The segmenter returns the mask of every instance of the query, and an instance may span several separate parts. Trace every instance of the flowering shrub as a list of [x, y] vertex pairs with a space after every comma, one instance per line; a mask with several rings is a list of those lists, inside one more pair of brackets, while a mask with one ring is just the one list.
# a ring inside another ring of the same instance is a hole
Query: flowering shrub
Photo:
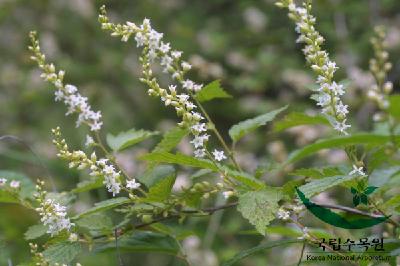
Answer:
[[[64, 103], [67, 108], [66, 115], [76, 115], [76, 127], [89, 126], [83, 149], [72, 149], [62, 134], [63, 125], [55, 125], [52, 134], [58, 157], [71, 168], [82, 172], [86, 178], [73, 189], [62, 193], [47, 193], [45, 181], [38, 180], [35, 188], [29, 179], [3, 172], [0, 179], [0, 201], [18, 203], [36, 212], [41, 219], [26, 232], [26, 239], [40, 244], [30, 243], [33, 265], [70, 265], [80, 253], [87, 249], [102, 252], [111, 250], [131, 252], [152, 251], [173, 255], [189, 264], [202, 265], [195, 257], [182, 247], [181, 242], [192, 241], [186, 234], [180, 235], [168, 221], [183, 225], [197, 216], [209, 216], [226, 209], [233, 208], [251, 224], [259, 235], [286, 230], [288, 238], [277, 242], [262, 244], [255, 249], [246, 250], [226, 260], [223, 265], [231, 265], [259, 250], [286, 244], [304, 244], [299, 256], [300, 265], [305, 247], [328, 246], [320, 240], [321, 235], [332, 237], [334, 229], [321, 231], [317, 227], [340, 228], [342, 224], [327, 220], [318, 221], [319, 227], [304, 218], [310, 205], [308, 199], [335, 187], [353, 198], [353, 207], [321, 203], [318, 207], [338, 210], [350, 216], [359, 215], [370, 218], [385, 218], [380, 225], [379, 233], [394, 243], [392, 250], [399, 249], [398, 217], [399, 207], [398, 175], [400, 171], [398, 147], [399, 141], [398, 129], [400, 96], [391, 94], [394, 87], [387, 75], [392, 66], [385, 48], [385, 29], [377, 26], [371, 42], [376, 56], [370, 62], [370, 70], [376, 82], [362, 97], [376, 105], [376, 112], [372, 119], [375, 128], [370, 132], [361, 132], [346, 100], [347, 83], [334, 78], [338, 67], [323, 48], [324, 38], [317, 30], [318, 24], [309, 1], [298, 6], [293, 0], [280, 0], [275, 5], [286, 9], [299, 35], [297, 42], [304, 44], [303, 50], [307, 64], [316, 75], [316, 86], [312, 87], [312, 97], [322, 114], [314, 115], [289, 111], [290, 104], [233, 125], [228, 132], [230, 140], [226, 140], [218, 125], [214, 123], [203, 104], [214, 99], [228, 99], [233, 97], [222, 88], [219, 80], [203, 85], [189, 78], [192, 67], [184, 58], [183, 52], [174, 49], [152, 25], [148, 18], [139, 24], [131, 22], [116, 24], [109, 19], [104, 6], [100, 9], [99, 20], [101, 28], [112, 36], [119, 37], [122, 42], [131, 42], [142, 52], [139, 59], [142, 69], [140, 81], [146, 85], [148, 96], [159, 98], [164, 106], [175, 111], [179, 121], [175, 127], [164, 133], [160, 142], [149, 152], [131, 160], [145, 161], [146, 171], [129, 174], [115, 157], [118, 153], [160, 133], [152, 131], [134, 129], [114, 135], [108, 134], [104, 143], [102, 113], [91, 107], [88, 98], [82, 95], [77, 86], [65, 83], [66, 73], [47, 61], [35, 32], [30, 33], [31, 58], [42, 72], [41, 77], [54, 87], [55, 101]], [[274, 134], [306, 125], [328, 128], [326, 136], [291, 153], [289, 157], [268, 166], [261, 165], [253, 173], [243, 167], [236, 148], [244, 136], [272, 122]], [[79, 193], [105, 189], [109, 193], [107, 198], [82, 211], [70, 211]], [[342, 150], [347, 160], [339, 165], [324, 165], [319, 160], [304, 162], [305, 158], [313, 156], [327, 149]], [[174, 151], [179, 143], [189, 134], [193, 152], [183, 153]], [[192, 176], [193, 184], [175, 189], [178, 175], [184, 173]], [[265, 175], [292, 176], [288, 182], [273, 185]], [[111, 211], [119, 216], [113, 220], [108, 216]], [[195, 250], [199, 246], [194, 243], [191, 247]]]

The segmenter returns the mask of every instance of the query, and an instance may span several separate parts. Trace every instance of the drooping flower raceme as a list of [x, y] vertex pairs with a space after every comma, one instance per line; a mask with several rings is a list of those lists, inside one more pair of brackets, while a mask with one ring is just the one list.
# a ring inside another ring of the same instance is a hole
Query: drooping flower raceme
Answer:
[[391, 70], [392, 66], [388, 59], [389, 55], [387, 51], [387, 45], [385, 41], [386, 36], [386, 32], [384, 26], [378, 26], [374, 28], [375, 32], [375, 36], [371, 38], [371, 43], [373, 47], [374, 51], [374, 58], [370, 59], [369, 66], [370, 70], [374, 77], [376, 82], [367, 92], [367, 96], [376, 103], [381, 110], [387, 110], [390, 104], [388, 98], [393, 89], [393, 83], [389, 81], [386, 81], [387, 77], [387, 73]]
[[277, 6], [288, 8], [290, 18], [296, 22], [296, 32], [300, 35], [296, 42], [305, 43], [303, 51], [307, 60], [314, 72], [318, 75], [317, 82], [319, 87], [317, 93], [313, 95], [313, 99], [317, 101], [317, 105], [322, 108], [322, 113], [326, 115], [330, 121], [334, 129], [342, 133], [347, 135], [347, 129], [351, 127], [350, 125], [346, 124], [346, 116], [348, 112], [348, 106], [343, 103], [340, 97], [344, 95], [345, 91], [344, 86], [333, 81], [334, 74], [338, 68], [335, 62], [330, 60], [328, 53], [320, 48], [324, 41], [324, 39], [316, 29], [315, 27], [316, 21], [315, 17], [311, 15], [311, 5], [305, 2], [302, 7], [296, 6], [293, 0], [282, 0], [277, 2]]
[[56, 235], [65, 230], [70, 233], [70, 230], [74, 225], [70, 220], [67, 215], [65, 206], [63, 206], [52, 199], [46, 198], [46, 192], [43, 188], [44, 182], [39, 180], [37, 186], [36, 185], [37, 193], [34, 194], [36, 199], [41, 206], [35, 209], [41, 217], [41, 222], [48, 228], [47, 232], [52, 236]]
[[[52, 142], [58, 147], [58, 152], [57, 156], [68, 161], [69, 161], [69, 167], [72, 168], [74, 167], [78, 169], [90, 169], [90, 175], [100, 177], [104, 179], [103, 182], [110, 193], [114, 196], [120, 192], [122, 188], [122, 177], [121, 172], [116, 170], [114, 166], [110, 164], [108, 159], [104, 158], [98, 159], [94, 151], [89, 158], [86, 153], [80, 150], [76, 151], [69, 151], [68, 145], [66, 143], [64, 138], [63, 140], [61, 136], [60, 127], [52, 130], [53, 134], [55, 138]], [[135, 187], [138, 188], [139, 186]]]
[[101, 120], [102, 115], [100, 111], [94, 112], [88, 102], [88, 99], [80, 94], [76, 86], [69, 84], [64, 84], [63, 80], [65, 73], [63, 70], [57, 72], [54, 65], [46, 63], [45, 56], [40, 49], [40, 45], [35, 32], [31, 32], [30, 35], [31, 41], [31, 45], [29, 48], [33, 54], [31, 57], [32, 60], [36, 61], [39, 67], [44, 72], [40, 75], [43, 79], [52, 83], [56, 87], [55, 96], [55, 101], [63, 101], [68, 108], [66, 115], [74, 114], [78, 114], [78, 118], [76, 122], [77, 127], [83, 123], [88, 125], [92, 131], [96, 131], [100, 130], [103, 123]]
[[[185, 78], [185, 73], [191, 69], [191, 65], [187, 62], [181, 60], [182, 55], [182, 51], [173, 50], [170, 44], [163, 41], [163, 33], [160, 33], [153, 29], [149, 19], [144, 19], [142, 25], [137, 25], [131, 22], [126, 22], [124, 25], [111, 23], [106, 14], [104, 5], [99, 16], [99, 20], [104, 30], [110, 31], [112, 36], [120, 36], [122, 41], [127, 42], [132, 35], [138, 46], [143, 48], [142, 54], [140, 60], [143, 67], [143, 76], [140, 80], [149, 87], [148, 94], [152, 96], [160, 97], [166, 106], [170, 105], [174, 107], [178, 115], [183, 120], [178, 124], [189, 128], [194, 138], [191, 142], [195, 149], [195, 156], [201, 158], [207, 154], [205, 149], [209, 136], [207, 133], [207, 125], [203, 122], [204, 118], [200, 112], [196, 111], [198, 107], [192, 100], [194, 94], [202, 89], [203, 84], [198, 84], [189, 79]], [[168, 89], [161, 88], [157, 80], [153, 75], [151, 66], [157, 62], [161, 66], [164, 72], [170, 74], [172, 78], [176, 83], [168, 86]], [[178, 86], [185, 91], [183, 93], [178, 93]]]

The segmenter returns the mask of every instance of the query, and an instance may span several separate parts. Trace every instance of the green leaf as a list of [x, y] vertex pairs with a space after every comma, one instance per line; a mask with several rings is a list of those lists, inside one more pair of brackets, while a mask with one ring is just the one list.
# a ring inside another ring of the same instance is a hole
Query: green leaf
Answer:
[[400, 166], [390, 166], [392, 167], [388, 167], [376, 169], [369, 175], [368, 181], [370, 186], [379, 187], [384, 185], [388, 182], [390, 178], [400, 171]]
[[361, 203], [362, 203], [366, 205], [368, 205], [368, 199], [367, 195], [363, 194], [361, 194], [360, 199]]
[[249, 222], [255, 226], [257, 230], [260, 234], [265, 235], [265, 230], [271, 221], [275, 219], [276, 213], [279, 207], [278, 202], [282, 197], [280, 189], [270, 187], [265, 189], [257, 191], [252, 191], [239, 195], [238, 211], [242, 213], [243, 217], [249, 220]]
[[314, 168], [300, 168], [302, 169], [298, 169], [288, 174], [295, 176], [301, 176], [310, 178], [317, 179], [323, 178], [323, 174], [320, 171], [320, 169]]
[[116, 197], [118, 198], [114, 198], [103, 201], [96, 203], [95, 202], [95, 207], [83, 212], [72, 218], [72, 219], [76, 220], [88, 215], [99, 212], [111, 209], [118, 206], [125, 204], [131, 201], [131, 200], [125, 197]]
[[348, 181], [350, 181], [357, 177], [355, 176], [357, 175], [347, 176], [339, 175], [341, 176], [336, 176], [328, 177], [320, 179], [313, 180], [310, 182], [298, 188], [304, 193], [304, 195], [308, 198], [309, 198], [313, 196], [330, 188]]
[[152, 152], [168, 152], [170, 151], [177, 146], [180, 142], [188, 133], [188, 129], [179, 127], [175, 127], [168, 131], [164, 134], [162, 139], [156, 146], [153, 150]]
[[[33, 194], [35, 191], [35, 184], [25, 175], [24, 174], [12, 171], [4, 170], [0, 170], [0, 178], [5, 178], [8, 180], [7, 185], [8, 183], [9, 185], [12, 180], [20, 181], [20, 184], [19, 197], [23, 199], [31, 199], [33, 198]], [[8, 197], [11, 201], [12, 197], [5, 195], [7, 194], [1, 195], [1, 191], [0, 194], [0, 199], [3, 197], [6, 197], [2, 199], [6, 199]]]
[[307, 115], [303, 113], [293, 112], [284, 117], [283, 120], [275, 122], [274, 125], [274, 129], [277, 133], [278, 132], [285, 130], [289, 128], [301, 125], [318, 125], [316, 124], [330, 125], [329, 121], [323, 116], [322, 115], [312, 116]]
[[[163, 253], [172, 255], [176, 255], [179, 251], [179, 247], [176, 241], [171, 237], [167, 235], [162, 234], [149, 231], [137, 231], [132, 234], [128, 234], [121, 237], [118, 241], [118, 249], [122, 252], [152, 252]], [[109, 243], [99, 248], [98, 251], [103, 252], [115, 250], [115, 243]]]
[[175, 172], [167, 176], [163, 177], [163, 179], [158, 182], [150, 188], [148, 194], [146, 198], [146, 200], [158, 202], [161, 202], [167, 199], [171, 193], [172, 188], [175, 182], [176, 177], [176, 173]]
[[85, 180], [77, 184], [77, 187], [71, 190], [72, 193], [78, 193], [85, 192], [103, 187], [103, 182], [102, 178], [97, 177], [89, 180]]
[[146, 185], [146, 187], [150, 188], [151, 187], [161, 180], [168, 176], [175, 175], [176, 175], [176, 171], [174, 167], [170, 165], [160, 165], [153, 168], [151, 168], [146, 171], [143, 175], [138, 177], [138, 180], [142, 183]]
[[[209, 169], [217, 173], [219, 169], [209, 160], [193, 158], [193, 157], [181, 154], [175, 154], [163, 152], [159, 152], [155, 153], [146, 154], [138, 159], [145, 160], [152, 162], [176, 164], [198, 168]], [[236, 171], [229, 168], [225, 166], [219, 166], [222, 170], [228, 172], [229, 176], [242, 183], [252, 188], [256, 189], [260, 189], [264, 187], [264, 183], [256, 179], [252, 176], [246, 173]]]
[[235, 264], [241, 260], [254, 254], [261, 251], [281, 246], [291, 244], [302, 243], [305, 241], [301, 240], [296, 240], [298, 239], [294, 240], [290, 240], [272, 241], [265, 243], [249, 249], [242, 251], [237, 254], [232, 258], [222, 264], [222, 266], [230, 266]]
[[82, 250], [80, 244], [77, 242], [71, 242], [67, 241], [69, 242], [63, 242], [54, 244], [45, 249], [43, 253], [45, 259], [49, 261], [49, 262], [53, 264], [57, 263], [62, 264], [69, 264], [81, 251]]
[[231, 138], [234, 142], [236, 142], [242, 138], [242, 137], [258, 128], [259, 127], [264, 125], [268, 122], [272, 121], [278, 114], [285, 110], [289, 106], [286, 106], [279, 109], [274, 110], [262, 115], [258, 116], [254, 118], [243, 121], [233, 126], [229, 129], [229, 134]]
[[0, 203], [19, 203], [20, 201], [19, 197], [17, 192], [14, 192], [10, 190], [5, 190], [4, 188], [0, 188]]
[[219, 80], [215, 80], [207, 85], [199, 91], [196, 95], [196, 99], [201, 102], [204, 102], [219, 98], [232, 98], [232, 96], [226, 92], [221, 88], [220, 82]]
[[149, 161], [161, 163], [166, 163], [182, 165], [194, 167], [199, 168], [205, 168], [217, 171], [217, 168], [211, 161], [207, 160], [194, 158], [190, 156], [184, 155], [179, 153], [175, 154], [164, 152], [153, 152], [155, 153], [144, 154], [146, 155], [140, 157], [139, 159]]
[[229, 168], [226, 166], [220, 166], [220, 168], [223, 172], [227, 173], [228, 176], [243, 184], [250, 188], [259, 190], [265, 188], [265, 184], [251, 175], [244, 172], [240, 172]]
[[389, 96], [389, 104], [390, 102], [389, 108], [388, 110], [390, 114], [396, 118], [400, 119], [400, 107], [399, 109], [400, 103], [400, 94], [394, 94]]
[[189, 177], [191, 180], [195, 180], [196, 179], [204, 176], [213, 173], [213, 171], [209, 169], [201, 169], [197, 171]]
[[30, 226], [26, 232], [25, 231], [24, 238], [27, 240], [31, 240], [36, 239], [42, 236], [47, 233], [48, 227], [42, 224], [38, 224], [36, 225]]
[[371, 194], [377, 189], [379, 188], [374, 186], [370, 186], [366, 188], [364, 192], [366, 195], [370, 195]]
[[95, 214], [88, 215], [83, 217], [75, 222], [75, 224], [79, 227], [85, 228], [91, 231], [99, 231], [108, 230], [112, 229], [113, 225], [111, 218], [102, 213], [93, 213]]
[[107, 140], [107, 144], [115, 151], [120, 151], [136, 144], [154, 135], [159, 134], [158, 132], [154, 132], [143, 130], [139, 130], [131, 129], [131, 130], [124, 132], [122, 132], [115, 136], [108, 134], [106, 140]]
[[360, 198], [358, 194], [357, 194], [353, 196], [353, 204], [356, 208], [360, 203]]
[[[319, 151], [323, 149], [338, 148], [350, 145], [365, 144], [372, 146], [379, 146], [384, 144], [390, 141], [391, 137], [386, 135], [364, 134], [358, 134], [360, 135], [355, 135], [336, 137], [331, 138], [327, 139], [323, 139], [316, 142], [305, 147], [295, 151], [290, 154], [288, 160], [284, 163], [287, 164], [292, 163], [302, 159]], [[396, 136], [396, 141], [400, 140], [400, 136]]]

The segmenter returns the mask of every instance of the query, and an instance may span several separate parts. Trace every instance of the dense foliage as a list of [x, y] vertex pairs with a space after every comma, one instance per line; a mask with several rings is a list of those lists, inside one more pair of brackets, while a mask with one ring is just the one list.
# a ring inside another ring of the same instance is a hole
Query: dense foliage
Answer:
[[[400, 98], [397, 92], [399, 81], [400, 28], [395, 25], [400, 7], [398, 1], [346, 1], [296, 2], [292, 0], [270, 1], [143, 1], [134, 4], [127, 1], [96, 6], [89, 1], [1, 1], [2, 37], [1, 89], [0, 204], [0, 265], [135, 265], [267, 265], [284, 265], [301, 264], [305, 252], [316, 250], [324, 238], [358, 239], [383, 237], [391, 256], [390, 265], [396, 265], [399, 253], [400, 173], [399, 142]], [[274, 256], [275, 249], [286, 256]], [[369, 224], [365, 217], [378, 220]], [[309, 199], [319, 203], [317, 209]]]

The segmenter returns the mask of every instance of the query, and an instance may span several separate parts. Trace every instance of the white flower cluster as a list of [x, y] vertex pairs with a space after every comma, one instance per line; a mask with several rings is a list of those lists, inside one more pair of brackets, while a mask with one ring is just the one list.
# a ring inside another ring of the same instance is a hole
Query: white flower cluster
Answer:
[[48, 227], [48, 232], [52, 236], [59, 234], [61, 231], [65, 230], [69, 232], [74, 225], [70, 220], [67, 215], [66, 211], [66, 207], [59, 204], [52, 199], [46, 198], [46, 191], [43, 190], [43, 185], [44, 185], [43, 181], [38, 181], [37, 187], [37, 193], [35, 193], [35, 196], [40, 205], [36, 210], [41, 217], [41, 222]]
[[39, 213], [42, 218], [41, 219], [44, 225], [48, 226], [48, 231], [46, 232], [52, 235], [52, 236], [56, 235], [63, 230], [69, 231], [74, 224], [69, 221], [71, 220], [67, 217], [66, 208], [67, 207], [63, 206], [51, 199], [46, 199], [39, 208], [36, 209]]
[[[131, 22], [127, 22], [123, 25], [110, 23], [105, 10], [104, 5], [99, 16], [99, 20], [102, 26], [102, 29], [110, 31], [112, 36], [120, 36], [122, 41], [127, 42], [132, 35], [138, 47], [143, 47], [143, 51], [140, 60], [143, 66], [143, 76], [140, 80], [149, 86], [148, 95], [160, 97], [166, 106], [170, 105], [174, 107], [178, 115], [182, 117], [182, 121], [178, 125], [189, 127], [194, 137], [191, 142], [195, 149], [194, 155], [199, 158], [206, 156], [206, 144], [210, 136], [207, 133], [207, 126], [201, 113], [196, 111], [197, 107], [190, 99], [196, 93], [202, 89], [203, 84], [197, 84], [193, 81], [184, 77], [185, 73], [193, 67], [188, 62], [181, 60], [182, 52], [172, 49], [170, 43], [163, 41], [163, 33], [160, 33], [153, 29], [149, 19], [144, 19], [142, 24], [139, 26]], [[165, 73], [170, 74], [172, 78], [178, 84], [170, 84], [167, 89], [161, 88], [153, 74], [151, 67], [157, 60]], [[223, 154], [223, 152], [219, 152], [215, 159], [219, 161], [226, 158]], [[177, 87], [178, 85], [186, 92], [178, 93]]]
[[65, 72], [61, 70], [57, 72], [53, 64], [47, 64], [45, 60], [45, 55], [41, 53], [39, 42], [36, 38], [36, 33], [31, 31], [30, 35], [32, 44], [29, 48], [33, 54], [30, 58], [38, 63], [39, 68], [43, 70], [41, 77], [45, 80], [51, 82], [56, 87], [55, 98], [56, 101], [63, 101], [68, 108], [66, 115], [75, 113], [78, 114], [78, 118], [76, 122], [77, 127], [84, 123], [88, 125], [92, 131], [96, 131], [100, 130], [103, 123], [101, 120], [102, 115], [100, 111], [94, 112], [88, 102], [87, 97], [82, 96], [78, 91], [77, 87], [73, 85], [63, 83]]
[[57, 156], [68, 161], [69, 161], [69, 168], [86, 169], [90, 169], [90, 175], [104, 178], [103, 182], [110, 193], [114, 196], [119, 193], [120, 193], [122, 185], [120, 181], [122, 177], [120, 171], [117, 171], [113, 165], [109, 163], [108, 159], [102, 158], [98, 160], [94, 151], [89, 158], [86, 153], [80, 150], [70, 152], [64, 138], [63, 140], [61, 137], [61, 133], [59, 128], [51, 130], [56, 138], [52, 141], [57, 147], [59, 152]]
[[[12, 188], [17, 189], [20, 187], [20, 181], [15, 180], [11, 180], [10, 185], [8, 185]], [[8, 180], [5, 178], [0, 178], [0, 187], [5, 186]]]
[[307, 62], [310, 63], [311, 67], [318, 76], [317, 83], [319, 87], [318, 91], [319, 92], [312, 97], [317, 101], [317, 105], [321, 107], [324, 114], [327, 115], [335, 130], [347, 135], [347, 129], [351, 127], [350, 125], [346, 124], [346, 116], [348, 112], [348, 106], [344, 104], [340, 98], [345, 93], [344, 86], [333, 81], [334, 74], [338, 68], [335, 62], [331, 61], [327, 52], [322, 50], [321, 46], [324, 42], [324, 38], [320, 34], [315, 28], [316, 19], [310, 14], [311, 6], [312, 5], [304, 3], [303, 7], [297, 7], [293, 0], [283, 0], [276, 3], [278, 6], [288, 8], [289, 12], [289, 17], [295, 21], [296, 25], [296, 32], [300, 34], [300, 35], [296, 42], [305, 43], [305, 47], [303, 51], [306, 57]]

